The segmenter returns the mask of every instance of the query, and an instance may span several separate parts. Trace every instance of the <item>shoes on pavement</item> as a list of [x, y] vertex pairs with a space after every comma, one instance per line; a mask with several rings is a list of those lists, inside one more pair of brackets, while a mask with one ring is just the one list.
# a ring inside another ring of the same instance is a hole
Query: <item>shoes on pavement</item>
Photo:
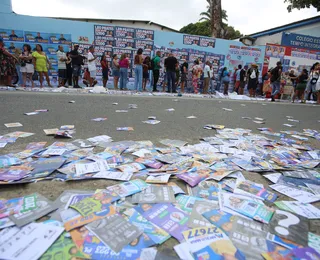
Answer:
[[82, 88], [78, 85], [77, 85], [72, 88]]

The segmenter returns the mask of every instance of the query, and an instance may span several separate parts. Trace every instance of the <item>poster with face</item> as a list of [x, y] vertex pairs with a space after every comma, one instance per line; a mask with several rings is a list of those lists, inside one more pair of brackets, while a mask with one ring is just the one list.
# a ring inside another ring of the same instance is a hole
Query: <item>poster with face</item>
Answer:
[[194, 45], [199, 46], [200, 44], [200, 37], [198, 36], [187, 35], [183, 35], [183, 44], [186, 45]]
[[216, 39], [207, 37], [200, 37], [200, 45], [199, 43], [200, 47], [216, 48], [215, 47]]
[[133, 39], [121, 38], [117, 38], [117, 36], [114, 40], [114, 47], [119, 48], [125, 48], [132, 49], [136, 46], [134, 46], [135, 41]]
[[154, 32], [153, 30], [139, 29], [135, 29], [135, 39], [144, 40], [149, 40], [153, 41], [154, 39]]
[[137, 49], [142, 48], [140, 49], [152, 51], [153, 49], [154, 42], [153, 41], [145, 40], [140, 40], [136, 39], [135, 42], [135, 48]]
[[129, 38], [133, 39], [134, 38], [134, 34], [135, 30], [134, 28], [123, 27], [117, 26], [116, 28], [115, 26], [114, 37], [119, 38]]

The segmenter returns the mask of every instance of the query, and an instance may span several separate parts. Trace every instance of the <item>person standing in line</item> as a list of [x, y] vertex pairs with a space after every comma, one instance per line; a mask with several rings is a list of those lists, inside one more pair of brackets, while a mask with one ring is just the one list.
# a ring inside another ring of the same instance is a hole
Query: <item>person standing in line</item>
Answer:
[[149, 56], [148, 56], [144, 59], [143, 64], [143, 83], [142, 85], [143, 91], [146, 91], [146, 86], [149, 79], [149, 71], [151, 68], [151, 60]]
[[67, 58], [62, 45], [60, 45], [59, 44], [57, 53], [58, 63], [58, 68], [59, 86], [57, 87], [60, 87], [65, 86], [67, 75], [67, 69], [66, 64]]
[[118, 90], [118, 85], [120, 74], [120, 70], [118, 58], [117, 54], [114, 54], [112, 57], [111, 66], [113, 78], [114, 84], [114, 89], [117, 90]]
[[102, 68], [102, 72], [103, 86], [106, 90], [108, 90], [107, 87], [107, 82], [109, 78], [109, 72], [108, 61], [107, 61], [105, 53], [103, 53], [102, 57], [101, 55], [100, 63]]
[[120, 69], [120, 90], [126, 90], [128, 75], [129, 63], [129, 59], [127, 58], [127, 54], [123, 53], [121, 56], [119, 63]]
[[175, 86], [176, 90], [177, 90], [180, 83], [180, 75], [181, 77], [180, 70], [179, 60], [176, 65], [175, 74], [176, 72], [175, 82]]
[[72, 58], [72, 65], [73, 73], [72, 71], [73, 79], [73, 87], [76, 88], [80, 88], [79, 83], [79, 78], [81, 74], [81, 66], [83, 63], [83, 57], [78, 53], [79, 45], [75, 43], [74, 48], [70, 53], [70, 57]]
[[210, 81], [210, 62], [208, 61], [206, 61], [204, 68], [204, 85], [203, 94], [208, 94], [208, 92]]
[[94, 46], [90, 46], [89, 48], [88, 57], [87, 55], [88, 63], [88, 68], [90, 75], [90, 87], [93, 87], [93, 83], [96, 77], [96, 62], [97, 56], [94, 55]]
[[311, 68], [310, 70], [310, 74], [304, 98], [304, 102], [306, 100], [310, 100], [310, 98], [311, 94], [316, 95], [315, 86], [316, 88], [316, 83], [318, 82], [319, 78], [319, 74], [315, 73], [318, 71], [319, 63], [320, 62], [316, 62]]
[[37, 43], [36, 47], [36, 51], [32, 53], [33, 58], [34, 66], [35, 67], [37, 72], [39, 73], [40, 87], [41, 89], [43, 86], [43, 74], [46, 78], [46, 80], [49, 87], [52, 87], [50, 83], [50, 81], [48, 73], [48, 67], [50, 68], [51, 65], [41, 45]]
[[136, 91], [139, 92], [143, 91], [142, 90], [143, 70], [142, 63], [143, 65], [143, 59], [142, 55], [143, 51], [141, 48], [139, 48], [134, 58], [134, 63], [135, 67], [134, 72], [135, 70], [135, 82], [134, 86]]
[[157, 51], [155, 56], [152, 61], [153, 63], [153, 92], [158, 92], [157, 88], [157, 84], [159, 79], [160, 73], [160, 68], [161, 68], [160, 64], [161, 58], [160, 59], [161, 53], [160, 51]]
[[256, 91], [258, 83], [259, 74], [258, 67], [256, 64], [252, 64], [250, 69], [248, 70], [247, 75], [248, 85], [248, 89], [250, 97], [255, 97], [256, 95]]
[[191, 68], [192, 76], [192, 84], [194, 89], [194, 93], [197, 94], [198, 94], [199, 90], [199, 78], [202, 73], [202, 69], [200, 65], [199, 64], [199, 60], [195, 60], [194, 63], [193, 67]]
[[230, 74], [227, 69], [227, 67], [224, 67], [221, 73], [221, 81], [224, 86], [224, 95], [228, 95], [228, 92], [230, 80]]
[[180, 92], [183, 93], [184, 93], [184, 91], [187, 81], [188, 68], [188, 64], [185, 59], [182, 59], [183, 63], [180, 68], [181, 72], [181, 82], [180, 89], [181, 87]]
[[235, 73], [235, 81], [234, 88], [234, 92], [237, 92], [239, 94], [240, 78], [240, 74], [242, 69], [242, 65], [240, 64], [239, 63], [238, 68]]
[[170, 53], [168, 58], [165, 59], [165, 66], [167, 75], [168, 87], [168, 93], [177, 93], [175, 83], [176, 74], [175, 69], [176, 71], [176, 65], [178, 62], [176, 58], [174, 57], [172, 53]]
[[23, 47], [23, 51], [20, 55], [19, 58], [21, 61], [21, 68], [22, 78], [23, 80], [22, 87], [26, 88], [26, 84], [27, 78], [31, 81], [32, 87], [32, 88], [34, 87], [34, 83], [32, 79], [32, 76], [34, 72], [34, 67], [32, 63], [32, 59], [33, 59], [31, 50], [31, 46], [28, 44], [24, 44]]
[[210, 78], [209, 82], [211, 83], [209, 83], [210, 91], [208, 91], [212, 94], [216, 94], [214, 87], [214, 79], [215, 81], [214, 72], [213, 65], [214, 64], [210, 63]]
[[66, 59], [66, 82], [69, 88], [70, 87], [72, 86], [72, 72], [73, 74], [72, 66], [71, 64], [72, 60], [70, 56], [70, 52], [67, 52], [66, 57], [67, 61]]
[[274, 98], [276, 94], [280, 93], [281, 82], [282, 68], [282, 64], [279, 60], [279, 62], [277, 62], [277, 66], [271, 71], [271, 78], [270, 80], [272, 88], [271, 101], [271, 102], [275, 102], [275, 100]]
[[302, 104], [303, 102], [303, 96], [307, 85], [308, 79], [308, 71], [305, 69], [304, 68], [300, 75], [296, 78], [294, 79], [299, 81], [296, 87], [295, 92], [292, 99], [292, 103], [294, 103], [295, 99], [298, 97], [301, 101]]

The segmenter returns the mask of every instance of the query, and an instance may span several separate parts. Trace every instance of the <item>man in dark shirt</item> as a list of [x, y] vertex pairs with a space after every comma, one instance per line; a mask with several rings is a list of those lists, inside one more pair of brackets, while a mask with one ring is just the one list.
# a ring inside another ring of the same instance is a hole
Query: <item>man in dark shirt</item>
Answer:
[[72, 62], [73, 74], [73, 84], [74, 88], [80, 88], [80, 86], [78, 84], [79, 77], [81, 73], [81, 66], [83, 63], [83, 56], [80, 55], [78, 51], [80, 45], [76, 44], [75, 43], [74, 48], [70, 53], [70, 57], [72, 58]]
[[172, 53], [170, 53], [168, 58], [165, 59], [165, 64], [164, 64], [166, 69], [168, 86], [168, 93], [177, 93], [175, 84], [176, 78], [176, 66], [178, 62], [176, 58], [174, 57]]
[[63, 34], [60, 34], [59, 42], [60, 41], [66, 41], [66, 39], [65, 39]]
[[274, 98], [276, 94], [280, 93], [281, 83], [282, 68], [282, 64], [279, 60], [279, 62], [277, 62], [277, 67], [274, 68], [271, 72], [271, 77], [270, 81], [272, 86], [273, 91], [272, 89], [271, 101], [274, 102], [275, 100]]
[[40, 32], [38, 32], [36, 37], [34, 38], [37, 40], [43, 40], [43, 39], [40, 34]]
[[12, 29], [11, 34], [9, 37], [10, 38], [18, 38], [17, 34], [16, 36], [14, 29], [13, 31]]

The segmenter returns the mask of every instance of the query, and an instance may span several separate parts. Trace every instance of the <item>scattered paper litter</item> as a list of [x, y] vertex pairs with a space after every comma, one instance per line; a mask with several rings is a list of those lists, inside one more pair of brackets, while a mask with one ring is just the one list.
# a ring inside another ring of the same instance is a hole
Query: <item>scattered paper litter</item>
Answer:
[[242, 117], [242, 119], [246, 119], [251, 120], [253, 119], [250, 117]]
[[8, 143], [0, 143], [0, 148], [4, 148], [7, 144]]
[[134, 128], [132, 127], [117, 127], [117, 131], [134, 131]]
[[36, 115], [40, 113], [38, 112], [27, 112], [29, 113], [25, 113], [23, 114], [29, 116], [32, 115]]
[[293, 116], [286, 116], [286, 118], [291, 119], [293, 119]]
[[288, 121], [295, 122], [299, 122], [301, 121], [289, 118]]
[[117, 110], [114, 112], [119, 113], [127, 113], [129, 111], [127, 110]]
[[98, 122], [107, 120], [107, 118], [95, 118], [90, 120]]
[[55, 135], [58, 130], [59, 132], [59, 129], [57, 128], [53, 128], [55, 129], [43, 129], [43, 130], [47, 136], [51, 135]]
[[292, 128], [290, 127], [294, 127], [294, 125], [288, 124], [284, 124], [282, 125]]
[[72, 130], [76, 127], [73, 125], [64, 125], [60, 127], [60, 130]]
[[40, 110], [35, 110], [35, 112], [48, 112], [50, 110], [48, 109], [38, 109]]
[[147, 124], [156, 125], [154, 124], [158, 124], [162, 121], [156, 120], [148, 120], [146, 121], [142, 121], [143, 123]]
[[74, 103], [76, 102], [72, 100], [70, 101], [68, 102], [70, 103]]
[[18, 122], [15, 123], [10, 123], [4, 124], [7, 128], [20, 127], [24, 126], [20, 123]]
[[149, 116], [148, 119], [151, 120], [156, 120], [156, 116]]
[[187, 117], [187, 119], [196, 119], [198, 117], [194, 116], [191, 116]]
[[170, 109], [166, 109], [166, 111], [171, 112], [175, 111], [175, 109], [173, 108], [168, 108]]
[[241, 104], [241, 106], [245, 107], [247, 105], [245, 104]]
[[111, 104], [114, 105], [118, 105], [118, 103], [114, 102], [116, 103]]
[[261, 124], [265, 124], [265, 122], [263, 121], [257, 121], [253, 120], [254, 123]]
[[263, 118], [256, 117], [253, 119], [260, 121], [265, 121], [265, 119]]
[[227, 111], [231, 111], [230, 112], [234, 110], [227, 108], [223, 108], [223, 110]]

